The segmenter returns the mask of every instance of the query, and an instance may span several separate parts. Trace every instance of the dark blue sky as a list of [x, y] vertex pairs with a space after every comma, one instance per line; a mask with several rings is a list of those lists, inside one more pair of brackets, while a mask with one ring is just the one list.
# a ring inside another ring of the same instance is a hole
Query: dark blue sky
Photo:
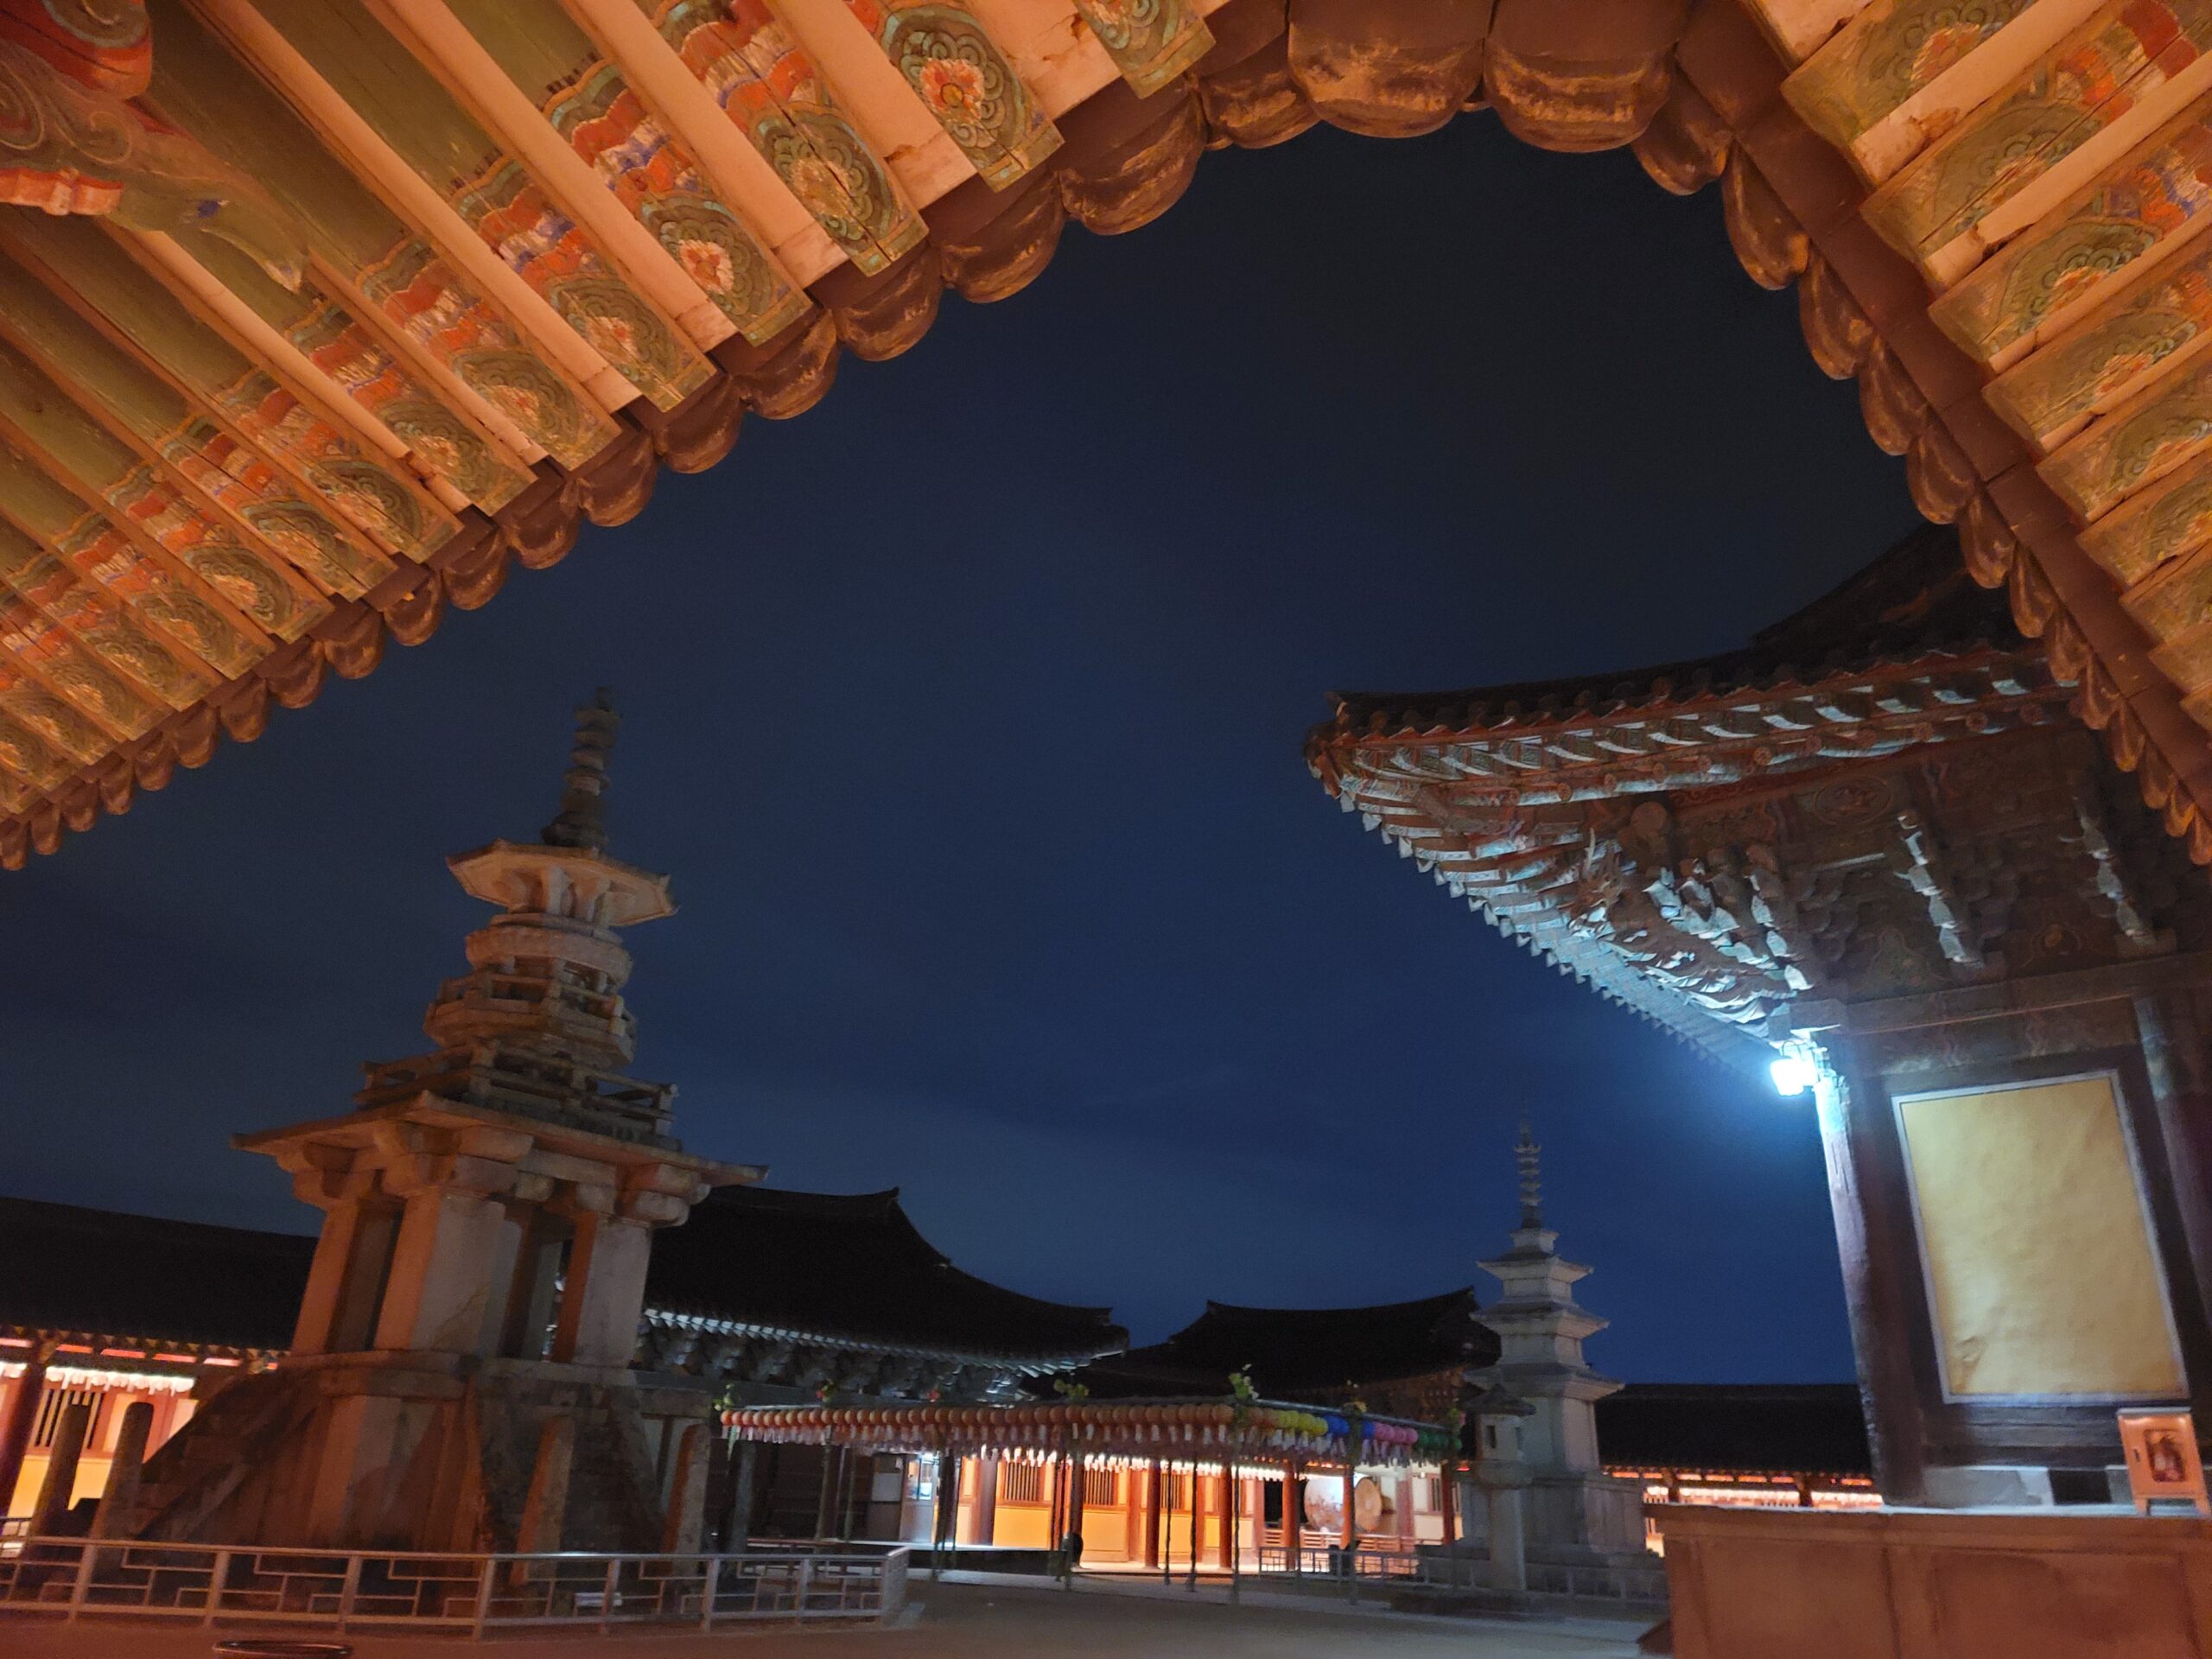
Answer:
[[1841, 1379], [1851, 1362], [1811, 1109], [1713, 1067], [1511, 948], [1332, 804], [1303, 768], [1299, 744], [1332, 690], [1425, 689], [1604, 670], [1727, 647], [1868, 560], [1914, 522], [1898, 469], [1866, 439], [1852, 389], [1821, 378], [1798, 340], [1794, 298], [1758, 290], [1732, 262], [1714, 194], [1677, 201], [1618, 156], [1545, 156], [1479, 118], [1395, 145], [1318, 131], [1276, 150], [1210, 156], [1185, 200], [1149, 229], [1109, 241], [1071, 229], [1046, 277], [997, 307], [947, 306], [924, 344], [891, 365], [847, 364], [825, 404], [792, 423], [750, 422], [731, 460], [702, 478], [665, 478], [649, 512], [347, 685], [0, 885], [0, 1191], [242, 1224], [308, 1228], [275, 1167], [226, 1149], [227, 1133], [343, 1109], [361, 1059], [416, 1051], [420, 1009], [482, 913], [444, 874], [444, 855], [543, 824], [553, 807], [570, 704], [608, 681], [626, 714], [612, 803], [617, 852], [675, 876], [681, 914], [635, 933], [640, 1076], [678, 1081], [681, 1132], [702, 1152], [772, 1164], [778, 1184], [849, 1192], [898, 1184], [922, 1229], [965, 1267], [1039, 1295], [1110, 1304], [1147, 1338], [1222, 1300], [1320, 1304], [1414, 1296], [1472, 1281], [1513, 1220], [1513, 1124], [1530, 1114], [1547, 1149], [1548, 1209], [1611, 1326], [1592, 1357], [1617, 1375], [1647, 1380]]

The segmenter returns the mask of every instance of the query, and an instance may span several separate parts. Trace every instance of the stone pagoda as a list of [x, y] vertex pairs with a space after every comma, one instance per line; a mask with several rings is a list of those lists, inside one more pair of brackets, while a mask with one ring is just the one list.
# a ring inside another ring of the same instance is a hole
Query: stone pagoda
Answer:
[[686, 1154], [671, 1131], [671, 1087], [628, 1078], [636, 1027], [621, 993], [632, 964], [617, 930], [671, 913], [668, 880], [610, 856], [603, 812], [607, 762], [618, 721], [605, 692], [577, 714], [576, 738], [558, 814], [534, 843], [500, 840], [448, 861], [463, 889], [501, 911], [466, 941], [470, 971], [442, 985], [423, 1020], [432, 1052], [369, 1067], [352, 1112], [237, 1138], [234, 1145], [275, 1158], [325, 1217], [289, 1355], [271, 1370], [228, 1385], [149, 1464], [130, 1535], [276, 1544], [439, 1549], [643, 1549], [694, 1547], [712, 1404], [702, 1385], [632, 1370], [652, 1229], [677, 1224], [709, 1190], [762, 1174]]
[[1593, 1406], [1623, 1385], [1592, 1371], [1584, 1359], [1583, 1343], [1609, 1323], [1576, 1303], [1572, 1287], [1592, 1270], [1556, 1253], [1557, 1233], [1544, 1224], [1541, 1211], [1540, 1149], [1524, 1122], [1515, 1149], [1519, 1168], [1520, 1215], [1509, 1252], [1479, 1265], [1501, 1282], [1501, 1295], [1480, 1316], [1501, 1339], [1497, 1363], [1469, 1374], [1471, 1385], [1527, 1406], [1517, 1416], [1517, 1479], [1526, 1478], [1526, 1548], [1530, 1561], [1567, 1564], [1616, 1555], [1641, 1558], [1644, 1545], [1640, 1489], [1602, 1472]]

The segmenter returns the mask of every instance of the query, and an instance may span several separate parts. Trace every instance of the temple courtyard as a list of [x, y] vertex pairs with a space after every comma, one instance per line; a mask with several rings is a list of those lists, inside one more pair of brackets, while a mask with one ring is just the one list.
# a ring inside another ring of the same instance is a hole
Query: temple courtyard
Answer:
[[[1224, 1587], [1204, 1586], [1196, 1592], [1149, 1584], [1081, 1582], [1070, 1592], [985, 1575], [963, 1575], [968, 1582], [919, 1583], [896, 1626], [795, 1633], [768, 1627], [736, 1634], [545, 1637], [536, 1633], [468, 1642], [442, 1637], [347, 1636], [355, 1659], [410, 1659], [421, 1654], [535, 1652], [555, 1642], [585, 1643], [593, 1659], [685, 1659], [729, 1653], [759, 1656], [790, 1650], [813, 1659], [988, 1659], [996, 1656], [1113, 1655], [1117, 1659], [1634, 1659], [1637, 1637], [1648, 1623], [1598, 1619], [1494, 1619], [1433, 1617], [1333, 1605], [1313, 1597], [1260, 1592], [1231, 1607]], [[224, 1637], [275, 1633], [87, 1623], [73, 1625], [13, 1624], [8, 1630], [10, 1659], [200, 1659]]]

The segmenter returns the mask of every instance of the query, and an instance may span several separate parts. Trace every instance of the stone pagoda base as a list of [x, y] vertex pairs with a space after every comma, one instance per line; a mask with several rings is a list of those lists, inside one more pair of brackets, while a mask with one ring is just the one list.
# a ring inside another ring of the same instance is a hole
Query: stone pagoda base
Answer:
[[[139, 1505], [121, 1535], [216, 1542], [282, 1541], [308, 1548], [454, 1550], [652, 1551], [669, 1541], [666, 1517], [678, 1467], [711, 1430], [714, 1404], [706, 1388], [690, 1379], [542, 1361], [422, 1353], [303, 1356], [224, 1386], [146, 1465]], [[560, 1442], [548, 1456], [548, 1427]]]

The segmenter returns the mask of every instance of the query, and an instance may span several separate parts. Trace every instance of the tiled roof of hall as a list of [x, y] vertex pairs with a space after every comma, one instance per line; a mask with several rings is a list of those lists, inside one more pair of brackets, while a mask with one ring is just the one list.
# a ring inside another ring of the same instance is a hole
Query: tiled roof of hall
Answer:
[[0, 1331], [103, 1339], [109, 1344], [202, 1345], [219, 1351], [280, 1351], [289, 1344], [316, 1240], [307, 1236], [117, 1212], [36, 1200], [0, 1197]]
[[1128, 1333], [1112, 1321], [1109, 1309], [1048, 1302], [991, 1283], [957, 1268], [923, 1236], [902, 1207], [898, 1189], [857, 1195], [820, 1194], [747, 1185], [718, 1189], [693, 1208], [686, 1224], [656, 1235], [646, 1288], [647, 1319], [723, 1332], [857, 1350], [982, 1362], [1030, 1371], [1063, 1370], [1126, 1349]]
[[1208, 149], [1276, 144], [1320, 122], [1371, 137], [1415, 137], [1476, 110], [1531, 145], [1567, 152], [1630, 147], [1650, 178], [1677, 194], [1718, 184], [1736, 258], [1759, 284], [1796, 289], [1804, 340], [1823, 372], [1855, 380], [1870, 435], [1899, 457], [1920, 513], [1961, 528], [1967, 568], [2006, 598], [2146, 801], [2199, 863], [2212, 862], [2212, 444], [2198, 412], [2212, 385], [2200, 168], [2212, 124], [2192, 63], [2212, 49], [2212, 11], [2174, 0], [1957, 6], [1942, 0], [1172, 0], [1143, 8], [1082, 0], [120, 0], [97, 10], [0, 0], [0, 89], [45, 120], [0, 181], [0, 867], [14, 868], [315, 697], [493, 596], [509, 573], [564, 557], [583, 523], [618, 524], [642, 510], [660, 467], [704, 469], [730, 451], [743, 415], [796, 416], [827, 392], [839, 353], [888, 358], [924, 338], [947, 285], [974, 302], [1005, 298], [1043, 273], [1068, 222], [1109, 234], [1146, 225], [1179, 199]]
[[1199, 1317], [1161, 1342], [1102, 1361], [1082, 1372], [1081, 1380], [1100, 1398], [1221, 1394], [1231, 1373], [1247, 1372], [1262, 1397], [1288, 1400], [1382, 1386], [1488, 1364], [1497, 1357], [1497, 1337], [1479, 1320], [1474, 1291], [1463, 1287], [1398, 1303], [1326, 1308], [1251, 1307], [1209, 1300]]
[[1737, 650], [1624, 671], [1436, 692], [1337, 694], [1332, 718], [1313, 730], [1308, 754], [1343, 741], [1475, 739], [1663, 716], [1730, 700], [1800, 696], [1853, 683], [1980, 669], [2011, 673], [2012, 683], [2050, 683], [2041, 646], [2022, 639], [2000, 594], [1973, 584], [1961, 567], [1955, 534], [1946, 526], [1916, 530], [1873, 563]]
[[1778, 1385], [1631, 1383], [1595, 1405], [1599, 1454], [1607, 1468], [1728, 1473], [1768, 1472], [1866, 1477], [1872, 1472], [1866, 1417], [1858, 1387], [1852, 1383]]

